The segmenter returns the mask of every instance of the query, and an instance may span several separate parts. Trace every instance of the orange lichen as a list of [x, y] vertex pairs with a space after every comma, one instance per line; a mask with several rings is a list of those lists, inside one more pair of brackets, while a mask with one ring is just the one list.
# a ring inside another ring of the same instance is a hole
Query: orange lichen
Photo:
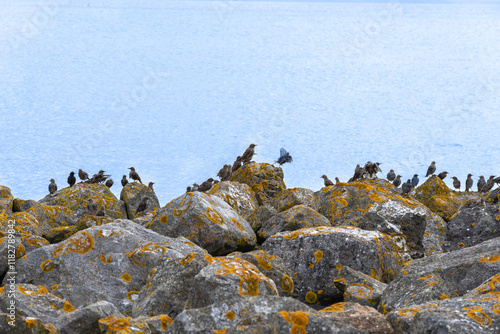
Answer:
[[343, 308], [347, 303], [348, 302], [344, 302], [340, 303], [337, 303], [330, 306], [319, 311], [319, 312], [332, 313], [343, 311], [344, 311], [344, 308]]
[[82, 231], [75, 234], [69, 239], [60, 244], [52, 253], [54, 257], [63, 256], [72, 253], [84, 254], [88, 253], [92, 249], [94, 245], [94, 241], [92, 237], [87, 231]]
[[262, 255], [256, 254], [255, 253], [253, 254], [256, 259], [257, 259], [260, 266], [261, 267], [265, 270], [270, 270], [274, 267], [267, 261], [270, 261], [274, 259], [276, 257], [272, 256], [271, 256], [262, 251], [260, 251]]
[[136, 297], [138, 296], [140, 291], [131, 291], [127, 292], [127, 299], [132, 302], [136, 302], [134, 301], [138, 298]]
[[194, 195], [192, 192], [189, 192], [184, 195], [183, 195], [178, 207], [176, 209], [174, 206], [173, 211], [173, 215], [176, 217], [180, 217], [187, 208], [189, 207], [191, 200]]
[[159, 245], [153, 242], [149, 242], [143, 248], [135, 249], [132, 253], [128, 252], [126, 253], [131, 261], [136, 265], [143, 268], [146, 264], [148, 257], [153, 256], [158, 256], [163, 255], [167, 252], [167, 248], [163, 246], [159, 246]]
[[314, 254], [315, 257], [315, 261], [318, 262], [323, 258], [323, 252], [321, 250], [317, 250]]
[[243, 225], [240, 222], [233, 218], [231, 218], [231, 221], [240, 231], [244, 231], [245, 230]]
[[123, 273], [121, 277], [122, 277], [122, 279], [126, 282], [130, 282], [132, 280], [131, 275], [127, 273]]
[[42, 295], [48, 294], [48, 292], [46, 288], [42, 286], [39, 286], [39, 290], [38, 288], [37, 292]]
[[77, 309], [71, 305], [67, 300], [64, 304], [63, 309], [64, 312], [68, 313], [73, 311]]
[[294, 239], [298, 237], [299, 236], [299, 232], [298, 231], [294, 231], [296, 232], [290, 233], [283, 235], [283, 239], [284, 238], [288, 240]]
[[108, 264], [112, 262], [112, 253], [109, 253], [109, 255], [107, 259], [105, 255], [106, 254], [101, 254], [100, 257], [100, 259], [103, 263]]
[[30, 296], [36, 295], [36, 292], [35, 291], [27, 290], [29, 289], [24, 289], [22, 286], [18, 285], [17, 287], [18, 291], [25, 295]]
[[360, 284], [355, 283], [348, 285], [346, 289], [346, 294], [350, 296], [352, 296], [357, 299], [365, 299], [369, 297], [372, 294], [373, 290], [370, 286], [364, 284]]
[[481, 307], [477, 306], [470, 306], [472, 307], [462, 308], [465, 310], [469, 311], [467, 314], [468, 316], [481, 325], [486, 326], [490, 326], [492, 322], [492, 320], [487, 314], [483, 312]]
[[[129, 332], [130, 322], [127, 318], [116, 318], [113, 316], [110, 317], [105, 319], [100, 319], [99, 322], [102, 323], [107, 323], [107, 328], [110, 332], [125, 333]], [[122, 331], [126, 329], [126, 332]]]
[[305, 328], [309, 321], [308, 318], [308, 313], [300, 311], [295, 312], [291, 312], [281, 311], [279, 312], [284, 319], [287, 323], [292, 323], [291, 334], [306, 334], [307, 332]]
[[231, 321], [233, 321], [235, 318], [235, 313], [232, 311], [230, 311], [226, 313], [225, 316], [225, 317]]
[[166, 331], [167, 327], [171, 325], [173, 321], [174, 320], [167, 315], [168, 314], [164, 314], [157, 317], [160, 319], [161, 325], [161, 329], [162, 331]]
[[162, 215], [160, 218], [160, 223], [163, 224], [167, 224], [168, 222], [168, 216], [166, 215]]
[[53, 262], [51, 260], [47, 260], [43, 262], [42, 262], [40, 266], [41, 270], [47, 273], [53, 271], [54, 267]]
[[284, 274], [282, 280], [282, 287], [283, 291], [290, 293], [292, 293], [294, 288], [294, 284], [293, 281], [288, 275]]
[[483, 258], [478, 261], [481, 262], [489, 262], [494, 263], [499, 261], [500, 260], [500, 256], [491, 256], [489, 257]]
[[440, 300], [449, 299], [450, 297], [449, 296], [445, 294], [441, 294], [440, 299]]
[[214, 333], [217, 334], [225, 334], [227, 332], [227, 328], [223, 328], [225, 329], [214, 330]]
[[188, 263], [194, 259], [196, 254], [193, 252], [191, 253], [190, 253], [186, 256], [180, 260], [180, 262], [181, 266], [185, 266]]
[[315, 303], [317, 300], [317, 294], [311, 291], [308, 291], [306, 294], [305, 298], [306, 302], [307, 302], [311, 304]]
[[35, 325], [36, 321], [36, 319], [34, 318], [27, 318], [25, 319], [28, 329], [33, 329]]
[[209, 207], [207, 207], [206, 214], [209, 220], [215, 224], [219, 225], [223, 225], [224, 224], [224, 220], [220, 214], [216, 211]]

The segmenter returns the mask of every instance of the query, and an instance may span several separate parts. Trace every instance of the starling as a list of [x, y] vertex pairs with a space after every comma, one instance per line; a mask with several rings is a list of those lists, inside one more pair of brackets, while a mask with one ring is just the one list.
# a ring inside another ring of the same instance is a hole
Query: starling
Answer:
[[203, 182], [198, 188], [198, 191], [203, 192], [210, 190], [212, 187], [212, 182], [215, 181], [211, 178], [207, 179], [209, 180]]
[[198, 191], [199, 187], [200, 186], [196, 183], [193, 183], [193, 187], [191, 189], [192, 192]]
[[393, 181], [396, 177], [396, 175], [393, 169], [391, 169], [389, 173], [387, 175], [387, 180], [389, 181]]
[[283, 148], [281, 148], [280, 151], [280, 156], [276, 162], [277, 163], [281, 166], [282, 165], [285, 163], [289, 163], [293, 162], [293, 159], [291, 155]]
[[154, 182], [149, 182], [148, 187], [149, 188], [152, 190], [154, 190], [153, 187]]
[[114, 182], [112, 179], [108, 179], [105, 183], [105, 185], [109, 188], [111, 188], [113, 186]]
[[337, 183], [335, 184], [340, 183], [340, 181], [338, 177], [335, 177], [336, 182]]
[[323, 175], [320, 177], [324, 179], [324, 185], [325, 187], [334, 185], [332, 181], [328, 179], [329, 178], [325, 175]]
[[444, 180], [446, 177], [448, 173], [449, 172], [444, 171], [444, 172], [439, 173], [438, 176], [441, 180]]
[[255, 154], [254, 149], [257, 145], [253, 144], [250, 144], [250, 145], [245, 151], [241, 157], [241, 162], [244, 163], [250, 163], [251, 160], [254, 154]]
[[434, 161], [433, 160], [430, 166], [429, 166], [427, 171], [426, 176], [427, 177], [431, 175], [433, 175], [436, 170], [436, 162]]
[[484, 176], [480, 176], [478, 181], [477, 184], [478, 192], [481, 192], [482, 187], [486, 184], [486, 182], [484, 178]]
[[67, 181], [70, 187], [72, 187], [76, 182], [76, 177], [74, 175], [76, 174], [72, 171], [69, 176], [68, 175]]
[[82, 182], [83, 181], [88, 180], [89, 178], [88, 174], [81, 169], [80, 170], [79, 168], [78, 175]]
[[401, 184], [401, 176], [399, 175], [398, 174], [396, 178], [393, 182], [393, 184], [395, 187], [399, 187]]
[[102, 203], [99, 209], [99, 211], [97, 211], [96, 216], [103, 217], [101, 216], [105, 216], [105, 208], [103, 204]]
[[128, 183], [128, 181], [126, 175], [123, 175], [121, 182], [122, 186], [125, 187]]
[[412, 183], [412, 187], [414, 187], [414, 188], [418, 185], [419, 181], [418, 175], [416, 174], [415, 173], [411, 181]]
[[238, 156], [232, 166], [231, 173], [233, 173], [241, 167], [241, 156]]
[[494, 184], [495, 183], [500, 184], [500, 176], [497, 177], [492, 180]]
[[464, 191], [469, 192], [469, 189], [472, 188], [473, 183], [472, 174], [468, 174], [466, 182], [466, 190]]
[[138, 214], [145, 211], [147, 207], [147, 202], [149, 199], [148, 197], [144, 197], [141, 201], [136, 210], [136, 211], [135, 215], [138, 216]]
[[362, 178], [365, 173], [365, 169], [361, 167], [360, 166], [358, 163], [355, 169], [355, 172], [353, 176], [348, 182], [352, 182], [357, 181], [357, 180]]
[[97, 212], [97, 203], [92, 200], [94, 199], [90, 198], [89, 198], [87, 203], [87, 207], [90, 213], [90, 214], [95, 215]]
[[454, 188], [458, 189], [459, 190], [461, 186], [461, 182], [459, 181], [457, 177], [453, 176], [455, 177], [452, 177], [453, 181], [453, 184]]
[[488, 193], [493, 187], [494, 185], [494, 181], [495, 176], [492, 175], [481, 188], [480, 192], [484, 193]]
[[96, 174], [94, 174], [92, 178], [88, 180], [87, 179], [87, 183], [95, 184], [100, 183], [106, 181], [106, 179], [111, 175], [104, 175], [105, 171], [101, 170]]
[[187, 186], [186, 191], [186, 193], [189, 192], [193, 191], [192, 190], [190, 186]]
[[130, 178], [135, 181], [139, 181], [142, 185], [142, 181], [141, 181], [140, 177], [137, 172], [136, 172], [134, 167], [129, 167], [131, 168], [127, 168], [131, 170], [129, 174], [129, 178]]
[[406, 195], [407, 194], [411, 191], [413, 187], [410, 179], [408, 179], [407, 182], [403, 183], [401, 187], [402, 191], [402, 195]]
[[232, 172], [231, 173], [232, 167], [232, 166], [228, 164], [225, 164], [219, 171], [217, 174], [221, 181], [226, 181], [230, 180]]
[[58, 189], [54, 179], [52, 179], [51, 178], [50, 183], [48, 187], [49, 192], [51, 195], [55, 193], [57, 190]]

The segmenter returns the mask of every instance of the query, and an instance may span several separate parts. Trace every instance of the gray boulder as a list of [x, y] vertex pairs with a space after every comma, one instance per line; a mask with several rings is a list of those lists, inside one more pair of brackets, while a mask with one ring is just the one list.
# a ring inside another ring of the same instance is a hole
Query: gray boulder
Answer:
[[343, 300], [346, 302], [351, 302], [370, 307], [377, 308], [378, 305], [383, 292], [387, 286], [387, 284], [383, 283], [376, 279], [353, 269], [348, 266], [342, 266], [338, 278], [334, 281], [335, 285], [343, 294]]
[[146, 206], [146, 210], [141, 214], [145, 214], [151, 211], [159, 209], [160, 207], [159, 201], [153, 189], [141, 183], [135, 182], [130, 182], [122, 188], [120, 195], [120, 200], [124, 203], [126, 210], [128, 219], [135, 219], [137, 215], [136, 211], [143, 198], [147, 197], [148, 201]]
[[233, 210], [246, 219], [253, 214], [259, 205], [254, 192], [247, 184], [237, 182], [226, 181], [215, 184], [208, 192], [208, 194], [219, 197], [232, 207]]
[[287, 189], [283, 189], [278, 195], [275, 200], [275, 206], [278, 211], [279, 212], [287, 210], [297, 205], [303, 205], [313, 208], [313, 203], [314, 193], [312, 190], [304, 188], [289, 188]]

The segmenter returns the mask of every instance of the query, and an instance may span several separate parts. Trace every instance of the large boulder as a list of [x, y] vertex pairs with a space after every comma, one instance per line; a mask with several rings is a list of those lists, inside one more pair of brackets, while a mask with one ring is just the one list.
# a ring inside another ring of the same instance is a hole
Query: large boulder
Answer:
[[145, 226], [163, 235], [174, 237], [183, 236], [200, 246], [204, 248], [213, 255], [224, 255], [236, 250], [248, 251], [254, 248], [256, 243], [256, 235], [246, 220], [238, 214], [224, 201], [218, 197], [209, 195], [202, 192], [189, 192], [173, 200], [164, 207], [159, 210], [153, 220]]
[[13, 213], [7, 210], [2, 210], [0, 213], [0, 231], [7, 233], [12, 229], [17, 232], [23, 234], [27, 234], [32, 235], [41, 236], [45, 234], [50, 230], [50, 225], [46, 222], [40, 222], [31, 214], [24, 212], [19, 212]]
[[297, 205], [304, 205], [313, 208], [313, 201], [314, 193], [312, 190], [304, 188], [290, 188], [286, 189], [283, 189], [278, 195], [275, 200], [275, 206], [279, 212], [287, 210]]
[[399, 248], [392, 240], [390, 236], [374, 231], [368, 231], [352, 227], [319, 227], [303, 229], [292, 232], [279, 233], [266, 240], [262, 245], [262, 250], [269, 254], [281, 257], [291, 271], [294, 282], [294, 297], [316, 307], [320, 305], [327, 306], [342, 299], [343, 294], [335, 285], [334, 280], [340, 277], [342, 266], [347, 266], [388, 284], [394, 278], [403, 264], [403, 257], [399, 252]]
[[10, 188], [3, 186], [0, 185], [0, 211], [3, 210], [9, 211], [11, 212], [13, 207], [13, 203], [14, 197], [11, 192]]
[[247, 219], [253, 214], [259, 205], [254, 192], [247, 184], [237, 182], [226, 181], [215, 184], [208, 192], [208, 194], [219, 197], [232, 207], [238, 214]]
[[113, 316], [103, 318], [99, 320], [99, 327], [100, 331], [97, 333], [106, 334], [115, 334], [119, 333], [134, 334], [162, 334], [167, 333], [167, 328], [172, 324], [173, 320], [166, 314], [155, 316], [144, 316], [136, 318]]
[[143, 213], [145, 214], [151, 211], [159, 209], [160, 207], [159, 201], [153, 189], [141, 183], [135, 182], [130, 182], [122, 188], [120, 195], [120, 200], [124, 203], [126, 210], [128, 219], [133, 219], [137, 217], [136, 211], [143, 198], [147, 197], [148, 201], [146, 207], [146, 209]]
[[431, 217], [427, 221], [426, 228], [422, 240], [422, 244], [424, 248], [424, 253], [423, 255], [427, 256], [437, 252], [437, 253], [441, 253], [445, 251], [446, 235], [447, 224], [438, 214], [432, 213]]
[[432, 212], [436, 213], [446, 221], [449, 221], [459, 210], [463, 203], [455, 193], [449, 189], [445, 183], [437, 176], [431, 176], [421, 185], [416, 188], [414, 196], [416, 199], [429, 208]]
[[13, 208], [14, 212], [25, 212], [31, 214], [40, 223], [49, 228], [49, 230], [42, 230], [43, 234], [48, 234], [51, 229], [63, 226], [76, 226], [79, 218], [67, 207], [56, 205], [45, 205], [32, 200], [23, 200], [15, 198]]
[[371, 307], [376, 309], [380, 301], [381, 296], [387, 285], [372, 277], [353, 269], [348, 266], [341, 266], [339, 273], [339, 278], [334, 280], [335, 285], [343, 294], [343, 300], [346, 302], [352, 302]]

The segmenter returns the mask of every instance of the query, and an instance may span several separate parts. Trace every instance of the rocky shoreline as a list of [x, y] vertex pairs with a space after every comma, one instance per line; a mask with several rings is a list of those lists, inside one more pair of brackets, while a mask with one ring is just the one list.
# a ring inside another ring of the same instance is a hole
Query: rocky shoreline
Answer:
[[[133, 181], [123, 187], [118, 200], [104, 184], [76, 183], [38, 201], [15, 199], [8, 187], [0, 186], [1, 259], [0, 268], [0, 333], [344, 333], [500, 333], [500, 189], [493, 189], [487, 194], [454, 192], [437, 176], [430, 177], [407, 196], [385, 179], [365, 179], [328, 186], [316, 192], [303, 188], [286, 188], [282, 169], [269, 164], [251, 162], [233, 173], [230, 180], [217, 183], [207, 192], [187, 192], [162, 207], [153, 189]], [[104, 216], [95, 216], [87, 207], [90, 199], [104, 209]], [[144, 214], [136, 214], [137, 207], [146, 196], [149, 200]]]

